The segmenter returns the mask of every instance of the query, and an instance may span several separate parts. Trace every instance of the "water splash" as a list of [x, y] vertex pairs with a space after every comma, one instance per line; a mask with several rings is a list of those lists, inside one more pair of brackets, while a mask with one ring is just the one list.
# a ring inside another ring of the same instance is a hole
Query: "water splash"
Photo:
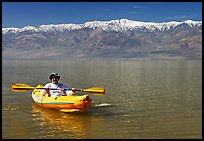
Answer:
[[102, 103], [100, 104], [96, 104], [95, 107], [105, 107], [112, 106], [112, 104], [106, 103]]

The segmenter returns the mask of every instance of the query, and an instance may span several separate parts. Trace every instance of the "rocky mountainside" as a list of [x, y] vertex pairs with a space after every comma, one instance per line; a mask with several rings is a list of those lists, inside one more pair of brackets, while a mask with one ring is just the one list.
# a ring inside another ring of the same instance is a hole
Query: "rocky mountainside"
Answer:
[[127, 58], [150, 57], [175, 57], [198, 58], [202, 58], [202, 21], [193, 21], [189, 20], [182, 22], [169, 22], [163, 23], [141, 22], [124, 19], [119, 19], [121, 20], [87, 22], [83, 24], [75, 24], [43, 25], [37, 27], [27, 26], [23, 28], [2, 28], [2, 55], [3, 59], [51, 59], [60, 59], [73, 57], [88, 58]]

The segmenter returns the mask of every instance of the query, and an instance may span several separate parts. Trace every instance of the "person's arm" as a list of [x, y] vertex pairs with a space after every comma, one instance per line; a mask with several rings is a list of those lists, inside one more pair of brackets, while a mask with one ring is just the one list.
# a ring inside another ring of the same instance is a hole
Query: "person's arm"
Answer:
[[73, 90], [67, 90], [65, 89], [69, 89], [66, 85], [62, 84], [61, 83], [62, 86], [65, 90], [62, 91], [62, 95], [66, 96], [67, 95], [71, 95], [75, 94], [75, 90], [77, 89], [73, 88], [71, 89]]
[[40, 92], [41, 97], [42, 96], [45, 96], [46, 94], [46, 89], [42, 89]]
[[47, 83], [44, 87], [46, 89], [42, 89], [40, 92], [41, 97], [42, 96], [46, 96], [47, 93], [49, 97], [50, 95], [50, 89]]
[[74, 95], [75, 94], [75, 90], [77, 89], [73, 88], [72, 89], [70, 92], [70, 95]]
[[69, 95], [74, 95], [75, 94], [75, 90], [77, 89], [73, 88], [71, 89], [73, 90], [64, 90], [65, 95], [64, 93], [64, 95], [71, 96]]
[[71, 89], [73, 90], [67, 90], [63, 91], [67, 94], [65, 95], [74, 95], [75, 94], [75, 90], [77, 89], [73, 88]]

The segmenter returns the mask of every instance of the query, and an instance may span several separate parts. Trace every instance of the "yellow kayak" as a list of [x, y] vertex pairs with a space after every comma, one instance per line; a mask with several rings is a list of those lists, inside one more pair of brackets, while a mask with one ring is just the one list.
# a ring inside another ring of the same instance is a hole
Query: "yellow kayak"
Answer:
[[[57, 109], [63, 112], [80, 112], [87, 111], [88, 108], [91, 107], [92, 103], [92, 101], [88, 95], [88, 94], [80, 96], [75, 95], [69, 96], [56, 96], [51, 97], [41, 96], [40, 93], [41, 89], [38, 88], [43, 88], [43, 85], [39, 84], [33, 91], [32, 93], [32, 97], [35, 103], [40, 106], [42, 107], [51, 108]], [[36, 89], [37, 88], [39, 89]]]

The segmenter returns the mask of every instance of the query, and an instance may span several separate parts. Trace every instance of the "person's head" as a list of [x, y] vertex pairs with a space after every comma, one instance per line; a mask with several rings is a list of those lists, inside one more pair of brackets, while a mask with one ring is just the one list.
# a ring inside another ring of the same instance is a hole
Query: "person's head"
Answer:
[[54, 72], [50, 74], [49, 79], [50, 79], [52, 83], [57, 84], [60, 78], [60, 77], [59, 73]]

